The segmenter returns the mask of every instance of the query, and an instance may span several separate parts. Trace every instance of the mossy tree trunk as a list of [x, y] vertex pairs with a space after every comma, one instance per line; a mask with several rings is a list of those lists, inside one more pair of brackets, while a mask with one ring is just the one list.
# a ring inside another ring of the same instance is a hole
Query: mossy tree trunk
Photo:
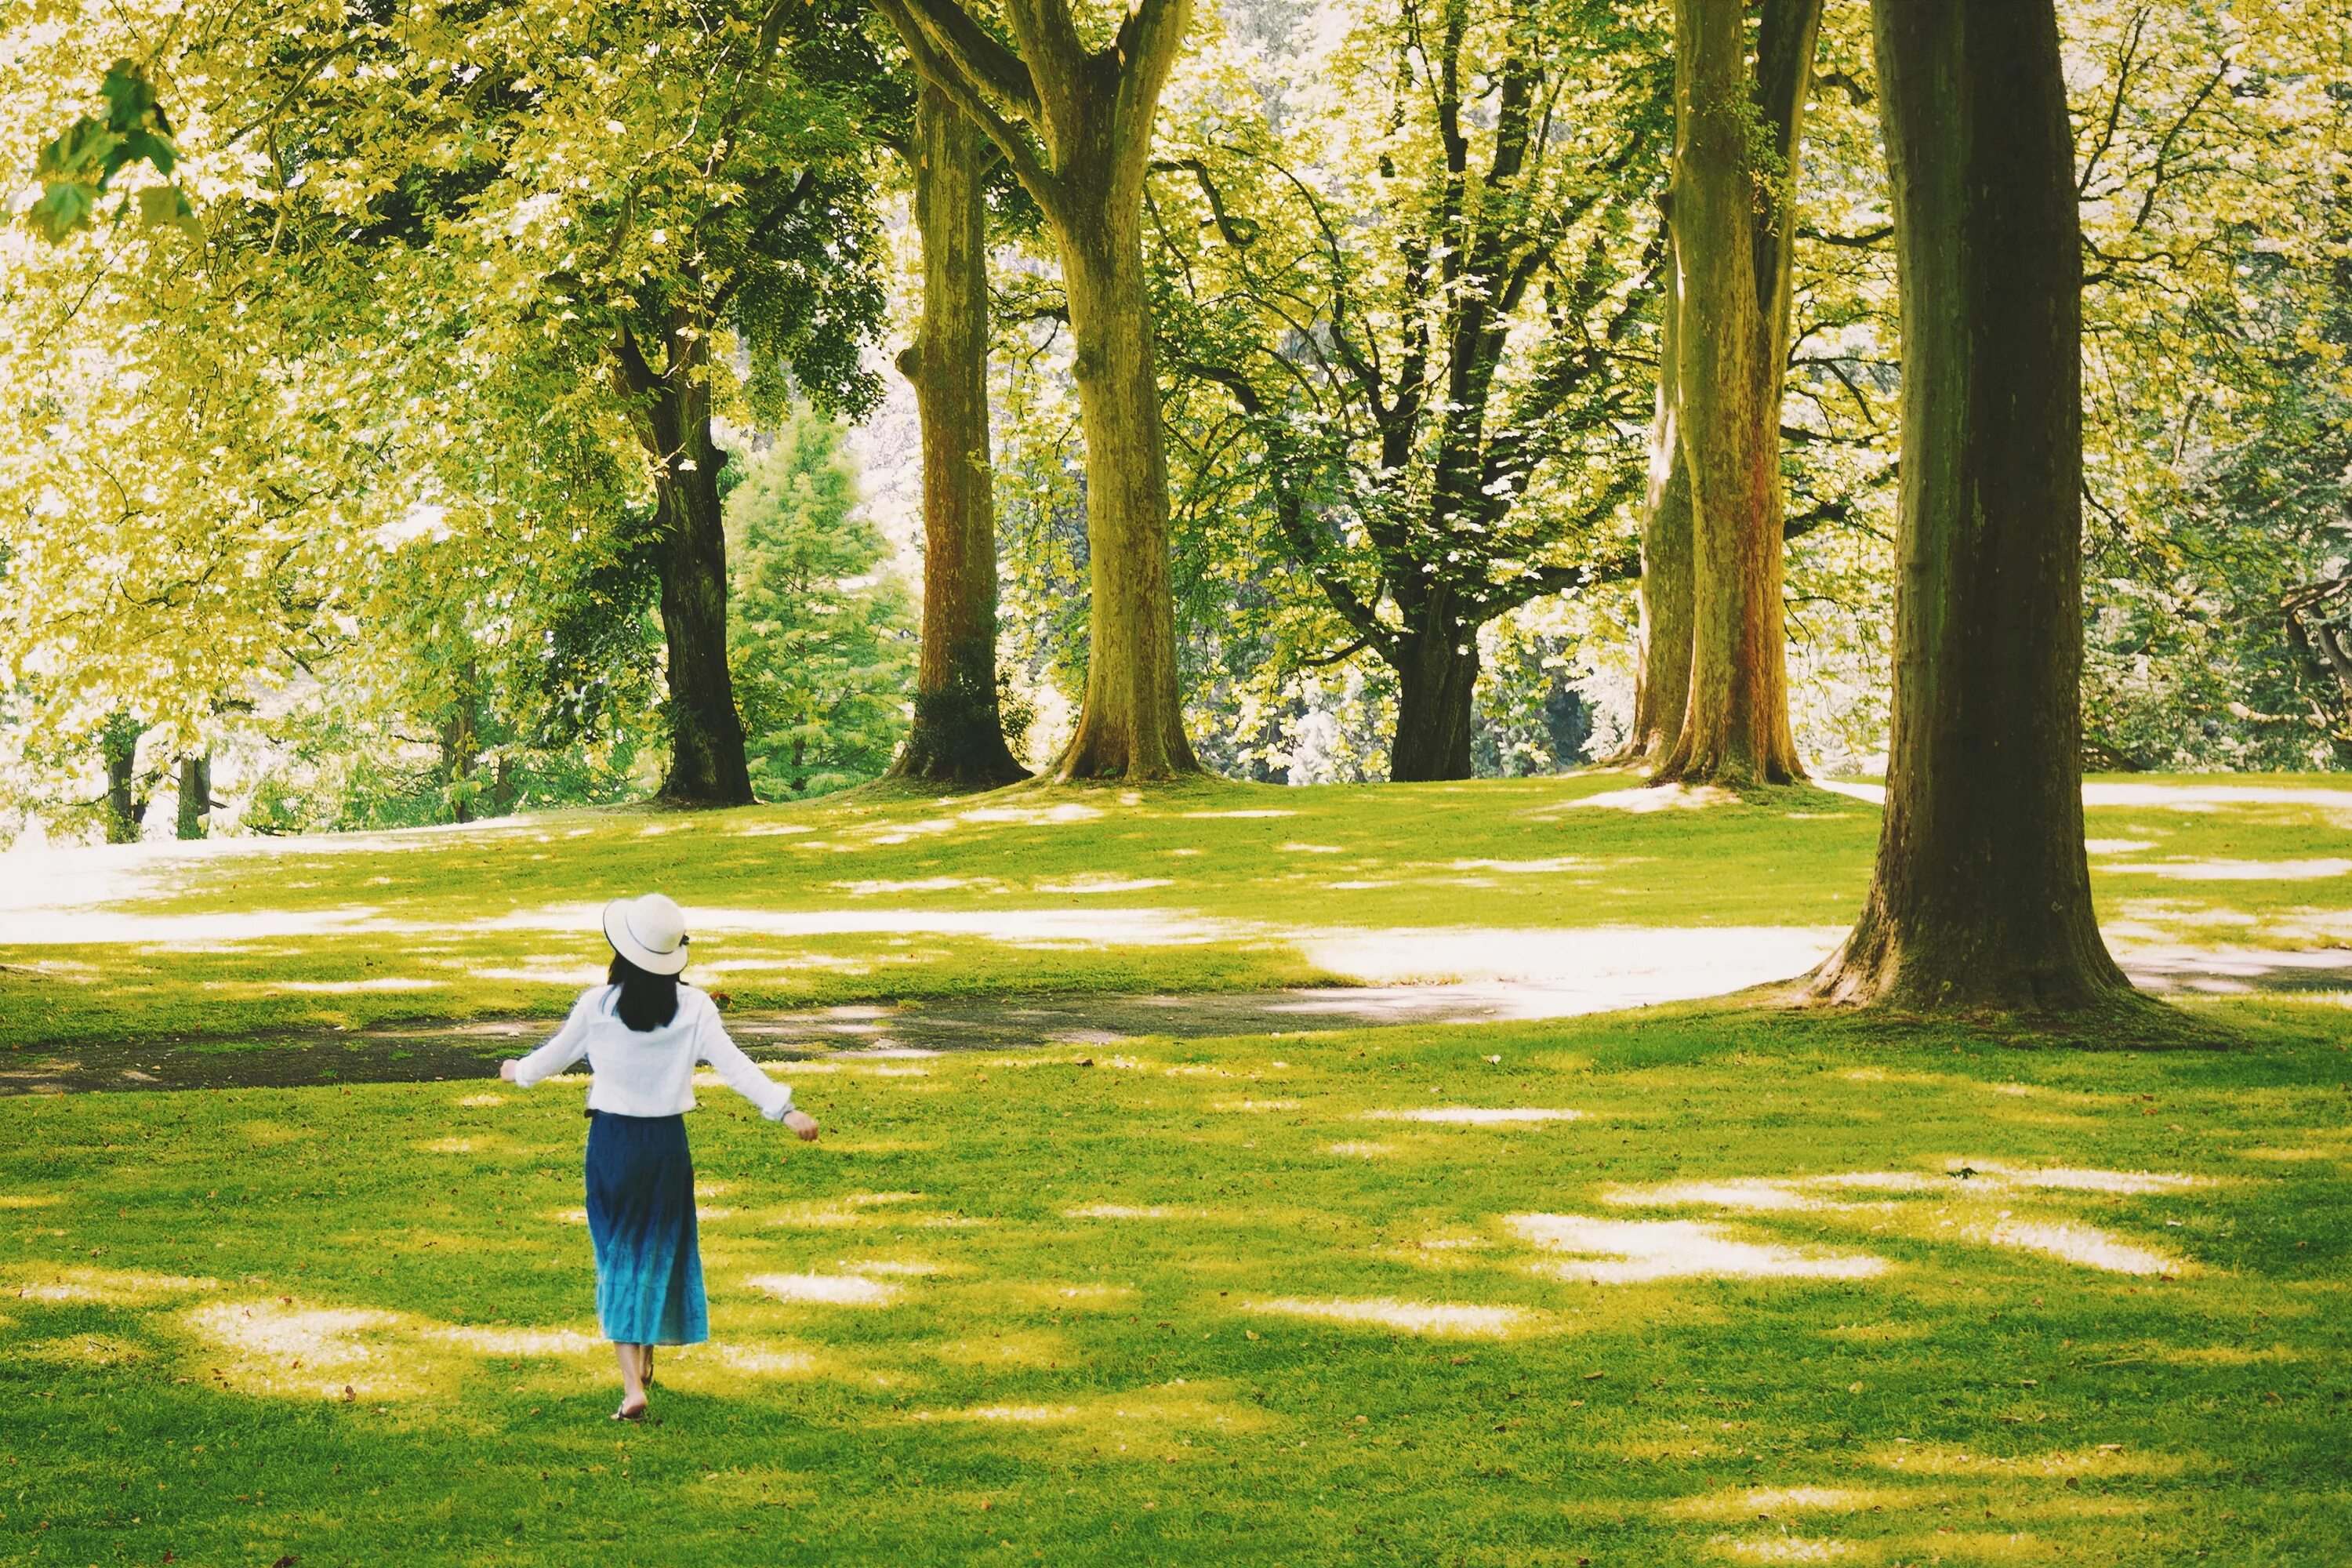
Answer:
[[207, 837], [208, 816], [214, 808], [211, 788], [210, 756], [206, 754], [181, 758], [178, 766], [176, 837], [186, 842]]
[[1666, 247], [1658, 384], [1652, 432], [1648, 484], [1643, 505], [1641, 552], [1640, 615], [1633, 722], [1621, 761], [1661, 760], [1670, 752], [1680, 735], [1688, 696], [1693, 643], [1693, 548], [1690, 480], [1681, 442], [1678, 363], [1680, 289], [1670, 200], [1664, 213]]
[[103, 801], [106, 838], [110, 845], [139, 842], [150, 800], [136, 767], [138, 745], [147, 727], [128, 711], [118, 711], [108, 718], [100, 733], [100, 746], [107, 778], [107, 787]]
[[1887, 802], [1873, 881], [1858, 925], [1813, 980], [1817, 998], [1906, 1009], [2059, 1013], [2114, 1006], [2132, 995], [2096, 929], [2085, 857], [2081, 797], [2081, 240], [2071, 132], [2053, 0], [1876, 0], [1875, 34], [1898, 248], [1904, 374], [1895, 657]]
[[1141, 241], [1143, 192], [1155, 108], [1190, 20], [1190, 0], [1135, 0], [1108, 44], [1090, 48], [1064, 0], [1008, 0], [1003, 12], [1018, 47], [1008, 49], [954, 0], [880, 0], [924, 79], [943, 90], [986, 131], [1036, 202], [1055, 238], [1066, 289], [1086, 453], [1091, 601], [1089, 657], [1085, 700], [1075, 733], [1054, 772], [1061, 778], [1164, 779], [1199, 772], [1182, 725], [1169, 550], [1167, 479]]
[[983, 179], [994, 153], [984, 134], [937, 86], [926, 86], [919, 100], [914, 143], [906, 150], [912, 171], [924, 271], [922, 314], [916, 342], [898, 360], [917, 393], [921, 433], [925, 542], [923, 613], [913, 721], [892, 775], [957, 787], [993, 787], [1027, 776], [1003, 735], [999, 702], [996, 552], [989, 436], [987, 229]]
[[745, 742], [727, 657], [727, 574], [725, 534], [718, 477], [724, 457], [711, 433], [705, 334], [682, 315], [668, 331], [663, 367], [655, 369], [634, 333], [625, 328], [616, 340], [617, 376], [630, 396], [641, 441], [656, 466], [656, 559], [667, 654], [671, 763], [659, 795], [667, 803], [690, 806], [731, 806], [752, 803]]
[[1680, 439], [1690, 487], [1692, 515], [1692, 653], [1681, 731], [1654, 775], [1662, 782], [1780, 783], [1802, 776], [1788, 714], [1783, 589], [1784, 488], [1780, 467], [1780, 419], [1789, 329], [1796, 170], [1820, 22], [1821, 0], [1766, 0], [1751, 68], [1744, 5], [1737, 0], [1677, 0], [1677, 144], [1672, 200], [1679, 286], [1675, 350]]
[[476, 771], [480, 753], [478, 677], [471, 660], [464, 660], [453, 670], [454, 689], [436, 726], [436, 742], [439, 753], [436, 773], [452, 822], [466, 824], [476, 820]]

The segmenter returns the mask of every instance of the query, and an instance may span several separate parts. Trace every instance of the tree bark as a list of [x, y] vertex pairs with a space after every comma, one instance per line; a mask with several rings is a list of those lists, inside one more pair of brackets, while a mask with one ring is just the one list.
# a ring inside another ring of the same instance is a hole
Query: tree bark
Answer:
[[479, 752], [477, 699], [471, 668], [462, 670], [457, 691], [445, 710], [438, 728], [439, 775], [453, 822], [465, 825], [476, 819], [473, 781]]
[[988, 406], [987, 213], [982, 180], [993, 153], [983, 133], [934, 85], [920, 92], [911, 158], [924, 270], [921, 319], [916, 342], [898, 361], [917, 392], [923, 458], [924, 598], [914, 715], [908, 740], [891, 769], [893, 776], [956, 787], [995, 787], [1027, 776], [1002, 731], [997, 668], [997, 575]]
[[1091, 46], [1063, 0], [1007, 0], [1003, 14], [1018, 47], [1009, 50], [955, 0], [880, 0], [924, 79], [946, 92], [988, 132], [1043, 212], [1061, 260], [1076, 353], [1075, 372], [1087, 447], [1087, 502], [1092, 603], [1087, 690], [1075, 733], [1054, 771], [1058, 778], [1166, 779], [1201, 771], [1183, 731], [1169, 553], [1167, 479], [1141, 241], [1143, 192], [1156, 106], [1190, 22], [1191, 0], [1133, 0], [1107, 45]]
[[176, 837], [183, 841], [201, 840], [207, 837], [207, 819], [214, 806], [211, 792], [210, 756], [182, 757], [178, 768]]
[[[1142, 257], [1139, 204], [1104, 215], [1099, 225], [1055, 226], [1076, 349], [1075, 373], [1087, 445], [1087, 500], [1091, 600], [1089, 656], [1085, 700], [1075, 734], [1055, 770], [1060, 778], [1167, 778], [1200, 771], [1183, 731], [1170, 563], [1167, 477]], [[1099, 212], [1112, 203], [1085, 203]]]
[[2081, 659], [2081, 251], [2073, 145], [2053, 0], [1876, 0], [1875, 33], [1898, 247], [1904, 376], [1895, 653], [1887, 802], [1873, 881], [1858, 925], [1811, 983], [1816, 999], [1926, 1011], [2064, 1012], [2116, 1006], [2132, 997], [2095, 925], [2083, 835], [2079, 696]]
[[100, 748], [107, 776], [107, 791], [104, 798], [106, 837], [110, 844], [136, 843], [140, 838], [150, 799], [137, 787], [136, 763], [138, 743], [146, 727], [127, 712], [118, 712], [108, 719], [100, 732]]
[[1677, 6], [1677, 148], [1674, 181], [1675, 255], [1680, 277], [1676, 351], [1681, 444], [1691, 487], [1693, 522], [1693, 650], [1682, 731], [1654, 775], [1661, 782], [1784, 783], [1802, 776], [1788, 713], [1783, 592], [1783, 492], [1778, 436], [1787, 347], [1796, 164], [1822, 0], [1767, 0], [1753, 72], [1747, 62], [1746, 7], [1733, 0], [1679, 0]]
[[1666, 247], [1659, 374], [1642, 532], [1642, 568], [1634, 719], [1619, 761], [1663, 760], [1680, 737], [1689, 692], [1693, 642], [1693, 548], [1690, 480], [1682, 448], [1678, 363], [1680, 287], [1670, 200], [1665, 205]]
[[671, 804], [688, 806], [733, 806], [753, 803], [744, 738], [727, 658], [727, 567], [723, 517], [717, 480], [723, 456], [712, 435], [703, 336], [683, 319], [672, 325], [665, 368], [656, 374], [625, 329], [616, 343], [623, 389], [634, 395], [640, 438], [656, 465], [656, 555], [667, 655], [671, 763], [659, 796]]
[[1390, 782], [1409, 783], [1459, 780], [1473, 777], [1471, 749], [1475, 695], [1480, 670], [1477, 626], [1458, 614], [1458, 604], [1451, 591], [1440, 585], [1419, 603], [1405, 607], [1406, 626], [1384, 652], [1399, 677], [1399, 711], [1391, 751]]

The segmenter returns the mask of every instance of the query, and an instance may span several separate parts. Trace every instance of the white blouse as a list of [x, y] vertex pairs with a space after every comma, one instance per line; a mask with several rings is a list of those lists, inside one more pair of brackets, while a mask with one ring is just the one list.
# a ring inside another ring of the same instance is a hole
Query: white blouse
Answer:
[[594, 1073], [586, 1101], [589, 1110], [635, 1117], [659, 1117], [680, 1113], [696, 1107], [692, 1080], [696, 1064], [707, 1061], [728, 1085], [755, 1104], [769, 1121], [781, 1121], [793, 1106], [791, 1088], [771, 1079], [734, 1044], [722, 1026], [717, 1008], [705, 992], [682, 984], [677, 987], [677, 1009], [670, 1023], [644, 1033], [631, 1029], [614, 1012], [619, 988], [608, 984], [592, 987], [581, 995], [565, 1024], [549, 1041], [519, 1061], [513, 1082], [525, 1088], [562, 1072], [585, 1056]]

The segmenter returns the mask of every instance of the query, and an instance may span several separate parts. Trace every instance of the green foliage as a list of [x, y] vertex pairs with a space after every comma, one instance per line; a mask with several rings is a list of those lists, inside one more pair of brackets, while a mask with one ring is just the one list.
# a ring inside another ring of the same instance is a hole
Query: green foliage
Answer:
[[[171, 126], [142, 66], [121, 58], [110, 68], [98, 89], [107, 107], [103, 117], [83, 115], [40, 152], [35, 172], [43, 191], [24, 215], [28, 227], [54, 245], [91, 223], [98, 205], [115, 175], [132, 163], [145, 163], [168, 182], [179, 158]], [[145, 225], [178, 227], [201, 242], [205, 233], [184, 190], [175, 182], [140, 189], [131, 200]]]
[[904, 732], [914, 673], [914, 614], [905, 588], [887, 567], [887, 546], [874, 524], [857, 512], [856, 476], [837, 422], [805, 408], [789, 417], [768, 449], [738, 460], [744, 475], [726, 497], [730, 574], [730, 657], [756, 787], [765, 799], [824, 793], [875, 776], [886, 769]]
[[[1201, 585], [1192, 635], [1210, 662], [1277, 708], [1310, 668], [1364, 651], [1397, 662], [1425, 638], [1457, 644], [1531, 600], [1626, 575], [1653, 382], [1657, 186], [1667, 140], [1656, 18], [1619, 5], [1465, 6], [1426, 39], [1412, 8], [1360, 5], [1310, 47], [1263, 63], [1221, 55], [1179, 94], [1154, 195], [1159, 325], [1178, 474], [1180, 542]], [[1270, 96], [1282, 111], [1261, 119], [1255, 103]]]
[[2294, 4], [2110, 16], [2078, 44], [2106, 68], [2084, 101], [2090, 390], [2085, 733], [2095, 758], [2133, 768], [2342, 766], [2352, 760], [2352, 673], [2342, 580], [2352, 554], [2352, 215], [2339, 172], [2352, 149], [2352, 78], [2324, 41], [2326, 19], [2311, 7]]

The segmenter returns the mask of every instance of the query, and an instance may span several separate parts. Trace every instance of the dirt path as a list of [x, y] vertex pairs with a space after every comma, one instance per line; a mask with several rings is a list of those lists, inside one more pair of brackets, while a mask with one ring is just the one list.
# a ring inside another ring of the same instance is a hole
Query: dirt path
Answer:
[[[1730, 963], [1699, 964], [1667, 984], [1654, 966], [1550, 978], [1202, 995], [1097, 995], [954, 1000], [730, 1016], [729, 1029], [756, 1058], [783, 1060], [844, 1054], [907, 1054], [1064, 1045], [1113, 1047], [1137, 1038], [1309, 1034], [1367, 1026], [1496, 1022], [1566, 1016], [1725, 993], [1784, 976], [1801, 963], [1750, 973], [1766, 953], [1749, 947]], [[455, 1080], [495, 1077], [498, 1062], [543, 1040], [552, 1021], [448, 1024], [177, 1045], [116, 1045], [0, 1056], [0, 1095]], [[2141, 988], [2159, 994], [2352, 994], [2352, 952], [2155, 949], [2123, 956], [2125, 966]], [[1803, 957], [1794, 947], [1772, 957]]]

